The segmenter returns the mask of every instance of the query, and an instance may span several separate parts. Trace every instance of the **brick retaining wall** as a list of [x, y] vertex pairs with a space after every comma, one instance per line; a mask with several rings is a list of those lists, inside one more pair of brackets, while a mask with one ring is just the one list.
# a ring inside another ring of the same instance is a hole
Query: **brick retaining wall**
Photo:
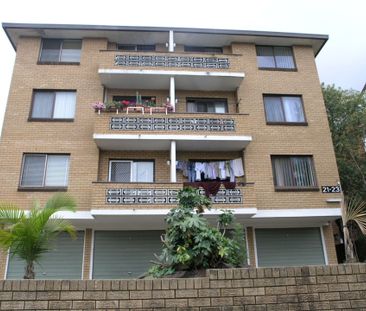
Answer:
[[160, 309], [169, 310], [215, 311], [224, 310], [366, 310], [366, 264], [322, 266], [287, 268], [231, 269], [221, 270], [209, 270], [207, 277], [186, 279], [128, 280], [57, 281], [27, 280], [0, 281], [0, 310], [128, 310], [156, 310]]

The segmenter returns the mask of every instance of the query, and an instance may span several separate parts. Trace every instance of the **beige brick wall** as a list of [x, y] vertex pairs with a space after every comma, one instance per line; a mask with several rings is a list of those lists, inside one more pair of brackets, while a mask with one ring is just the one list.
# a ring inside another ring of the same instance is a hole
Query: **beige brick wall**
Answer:
[[[105, 116], [96, 114], [89, 105], [98, 100], [103, 101], [103, 90], [98, 73], [98, 68], [113, 69], [114, 52], [100, 52], [107, 48], [108, 40], [88, 38], [83, 40], [82, 55], [80, 65], [37, 65], [40, 43], [40, 38], [27, 38], [19, 39], [0, 146], [0, 200], [13, 202], [24, 208], [29, 208], [33, 199], [37, 198], [43, 203], [53, 193], [45, 192], [18, 192], [18, 187], [23, 153], [39, 152], [44, 153], [70, 153], [71, 164], [70, 168], [68, 192], [77, 198], [79, 210], [88, 210], [99, 203], [104, 197], [96, 198], [94, 192], [96, 187], [92, 182], [106, 179], [107, 160], [112, 156], [137, 158], [141, 156], [134, 152], [100, 152], [92, 138], [94, 131], [106, 125]], [[275, 192], [274, 188], [270, 156], [276, 154], [313, 155], [317, 178], [319, 185], [335, 185], [339, 178], [312, 48], [305, 46], [294, 46], [294, 52], [298, 71], [293, 72], [257, 70], [255, 46], [251, 44], [233, 44], [231, 48], [234, 54], [221, 56], [230, 58], [230, 68], [227, 72], [244, 72], [246, 76], [237, 92], [201, 92], [177, 91], [178, 104], [177, 112], [185, 112], [185, 97], [228, 97], [230, 113], [236, 113], [236, 103], [239, 102], [239, 114], [234, 116], [238, 127], [237, 135], [251, 135], [253, 139], [244, 152], [246, 181], [255, 183], [256, 205], [258, 209], [279, 209], [338, 207], [340, 205], [327, 203], [325, 199], [341, 197], [335, 194], [323, 194], [319, 192]], [[76, 115], [74, 122], [28, 122], [33, 89], [77, 89]], [[302, 95], [308, 126], [266, 126], [262, 93]], [[169, 168], [166, 162], [169, 158], [168, 152], [155, 151], [141, 157], [154, 158], [156, 162], [156, 181], [165, 182], [169, 180]], [[178, 152], [177, 158], [184, 159], [203, 157], [211, 159], [218, 158], [234, 158], [241, 153], [200, 153]], [[168, 93], [167, 89], [157, 91], [141, 90], [142, 95], [156, 95], [160, 102], [164, 101]], [[335, 259], [332, 247], [331, 232], [326, 228], [324, 232], [328, 248], [328, 257]], [[108, 96], [120, 94], [134, 95], [136, 90], [107, 90]], [[178, 181], [182, 181], [182, 176], [178, 174]]]
[[213, 310], [306, 310], [364, 310], [366, 306], [365, 291], [366, 268], [365, 264], [344, 265], [280, 268], [208, 270], [206, 277], [179, 279], [129, 280], [61, 281], [36, 281], [32, 280], [14, 281], [0, 281], [0, 310], [104, 310], [142, 310], [153, 310], [157, 309], [177, 311], [190, 310], [200, 311]]
[[86, 280], [90, 279], [90, 274], [92, 267], [92, 262], [91, 264], [92, 258], [92, 253], [93, 245], [92, 247], [93, 240], [92, 235], [93, 237], [93, 233], [92, 229], [88, 228], [86, 229], [85, 230], [84, 238], [83, 259], [83, 264], [82, 279]]
[[331, 225], [330, 224], [328, 225], [322, 226], [323, 234], [325, 243], [325, 247], [327, 254], [328, 259], [328, 263], [331, 265], [337, 264], [338, 263], [336, 251], [333, 234], [333, 230]]

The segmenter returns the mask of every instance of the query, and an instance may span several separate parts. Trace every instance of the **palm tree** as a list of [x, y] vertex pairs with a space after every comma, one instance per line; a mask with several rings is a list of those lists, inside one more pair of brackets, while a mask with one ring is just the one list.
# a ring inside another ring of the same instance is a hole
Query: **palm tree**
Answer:
[[366, 234], [366, 202], [361, 199], [362, 198], [354, 197], [349, 200], [342, 200], [342, 207], [341, 205], [342, 215], [343, 228], [344, 240], [345, 248], [346, 262], [355, 262], [356, 260], [352, 238], [351, 238], [348, 226], [353, 223], [355, 223], [363, 234]]
[[55, 217], [54, 214], [59, 211], [75, 211], [76, 203], [72, 197], [62, 194], [56, 194], [47, 201], [44, 208], [41, 207], [39, 201], [35, 201], [29, 213], [12, 204], [0, 204], [0, 247], [6, 251], [10, 251], [11, 256], [17, 256], [26, 262], [24, 279], [35, 279], [34, 263], [39, 261], [43, 254], [49, 251], [52, 247], [52, 243], [61, 232], [67, 232], [72, 238], [76, 238], [76, 232], [74, 227], [67, 221], [63, 219]]

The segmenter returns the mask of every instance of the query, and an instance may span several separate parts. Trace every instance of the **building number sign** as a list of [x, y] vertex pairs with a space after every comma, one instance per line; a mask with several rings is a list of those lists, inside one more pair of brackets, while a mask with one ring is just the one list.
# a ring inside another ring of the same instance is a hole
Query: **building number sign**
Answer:
[[337, 186], [322, 186], [322, 193], [341, 193], [341, 188], [338, 184]]

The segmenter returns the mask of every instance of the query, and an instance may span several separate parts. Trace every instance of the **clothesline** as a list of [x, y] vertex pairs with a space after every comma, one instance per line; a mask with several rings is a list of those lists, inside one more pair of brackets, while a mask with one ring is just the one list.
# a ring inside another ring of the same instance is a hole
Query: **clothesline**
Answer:
[[176, 166], [177, 170], [181, 170], [183, 172], [183, 176], [187, 177], [189, 182], [195, 182], [203, 180], [201, 179], [210, 180], [225, 180], [230, 179], [230, 182], [235, 182], [235, 177], [240, 177], [244, 175], [243, 163], [241, 157], [236, 159], [221, 161], [200, 162], [198, 161], [177, 161]]

